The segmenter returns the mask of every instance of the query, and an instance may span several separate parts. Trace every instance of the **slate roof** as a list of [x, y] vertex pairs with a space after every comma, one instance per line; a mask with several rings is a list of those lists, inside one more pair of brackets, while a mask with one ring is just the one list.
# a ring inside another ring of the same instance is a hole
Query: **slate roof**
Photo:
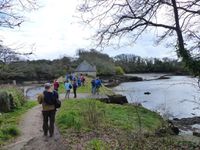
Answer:
[[97, 67], [93, 66], [86, 61], [85, 60], [80, 64], [79, 65], [75, 70], [75, 72], [96, 72], [96, 68]]

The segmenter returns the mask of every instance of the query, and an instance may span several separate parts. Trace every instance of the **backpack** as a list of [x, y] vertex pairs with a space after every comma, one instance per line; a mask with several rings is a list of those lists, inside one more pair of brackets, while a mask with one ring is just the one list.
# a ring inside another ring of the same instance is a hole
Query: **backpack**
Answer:
[[53, 94], [55, 98], [55, 105], [54, 103], [55, 107], [56, 108], [60, 108], [61, 106], [61, 101], [59, 99], [58, 92], [54, 90], [53, 93]]
[[57, 91], [49, 92], [44, 91], [43, 93], [44, 95], [44, 102], [49, 105], [55, 105], [55, 108], [60, 108], [61, 106], [61, 102], [58, 98], [58, 94]]
[[49, 92], [45, 91], [43, 92], [44, 96], [44, 102], [49, 105], [54, 105], [55, 104], [55, 100], [54, 93], [53, 92]]
[[69, 86], [70, 90], [72, 87], [72, 85], [70, 83]]

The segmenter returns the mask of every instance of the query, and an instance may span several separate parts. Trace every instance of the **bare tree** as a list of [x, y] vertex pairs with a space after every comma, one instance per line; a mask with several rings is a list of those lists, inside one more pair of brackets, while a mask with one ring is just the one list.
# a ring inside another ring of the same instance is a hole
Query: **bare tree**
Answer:
[[81, 13], [81, 17], [86, 23], [98, 28], [98, 30], [95, 36], [98, 42], [98, 45], [106, 45], [110, 44], [113, 40], [120, 39], [124, 37], [128, 38], [131, 42], [135, 42], [141, 35], [145, 33], [154, 31], [158, 36], [157, 42], [159, 43], [165, 40], [173, 41], [172, 42], [176, 48], [177, 54], [184, 61], [186, 65], [195, 75], [200, 76], [200, 59], [199, 55], [200, 45], [200, 35], [199, 31], [200, 23], [200, 0], [85, 0], [78, 9]]
[[[25, 11], [29, 11], [37, 9], [39, 7], [36, 2], [36, 0], [0, 0], [0, 27], [3, 28], [13, 28], [17, 26], [20, 26], [24, 21], [23, 12]], [[0, 60], [4, 62], [5, 63], [17, 60], [20, 58], [18, 57], [22, 55], [26, 56], [32, 54], [32, 52], [24, 53], [17, 52], [16, 49], [12, 49], [7, 46], [3, 45], [1, 39], [0, 41]]]
[[8, 47], [3, 45], [4, 44], [0, 44], [0, 61], [2, 61], [5, 65], [5, 63], [9, 63], [13, 61], [18, 61], [20, 58], [20, 56], [28, 56], [32, 54], [32, 52], [26, 53], [17, 52], [17, 49], [12, 49]]
[[19, 26], [24, 22], [23, 11], [30, 11], [39, 7], [38, 6], [36, 3], [36, 0], [1, 0], [0, 3], [0, 27], [4, 27], [13, 28], [17, 26]]

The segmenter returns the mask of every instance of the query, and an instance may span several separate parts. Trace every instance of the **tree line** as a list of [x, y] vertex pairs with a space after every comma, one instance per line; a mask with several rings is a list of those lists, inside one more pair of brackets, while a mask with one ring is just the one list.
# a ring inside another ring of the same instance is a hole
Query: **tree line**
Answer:
[[183, 63], [175, 59], [165, 58], [160, 59], [156, 58], [144, 58], [131, 54], [124, 54], [118, 55], [114, 57], [110, 57], [109, 55], [105, 54], [94, 49], [88, 51], [84, 49], [79, 49], [77, 52], [77, 58], [73, 59], [70, 57], [64, 57], [59, 59], [51, 60], [17, 60], [6, 62], [1, 61], [0, 66], [0, 81], [16, 80], [20, 81], [29, 80], [49, 80], [60, 77], [60, 76], [64, 75], [68, 72], [73, 72], [80, 63], [84, 60], [88, 61], [91, 65], [95, 65], [97, 69], [97, 75], [109, 75], [122, 74], [123, 72], [128, 73], [146, 73], [150, 72], [161, 73], [165, 72], [166, 73], [187, 73], [187, 70], [183, 67]]

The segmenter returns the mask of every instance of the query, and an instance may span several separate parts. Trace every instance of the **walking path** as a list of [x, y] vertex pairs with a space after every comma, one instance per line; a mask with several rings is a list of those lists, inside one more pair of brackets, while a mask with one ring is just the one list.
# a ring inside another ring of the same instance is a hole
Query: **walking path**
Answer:
[[[19, 126], [20, 127], [21, 135], [13, 141], [13, 143], [4, 147], [3, 149], [6, 150], [64, 150], [68, 149], [66, 145], [64, 144], [64, 140], [55, 126], [55, 129], [54, 136], [50, 138], [51, 137], [47, 137], [43, 136], [42, 123], [43, 122], [42, 120], [41, 105], [38, 105], [31, 109], [26, 113], [24, 114]], [[92, 98], [91, 94], [85, 93], [78, 93], [78, 98]], [[64, 99], [65, 94], [61, 94], [60, 97], [60, 99]]]

